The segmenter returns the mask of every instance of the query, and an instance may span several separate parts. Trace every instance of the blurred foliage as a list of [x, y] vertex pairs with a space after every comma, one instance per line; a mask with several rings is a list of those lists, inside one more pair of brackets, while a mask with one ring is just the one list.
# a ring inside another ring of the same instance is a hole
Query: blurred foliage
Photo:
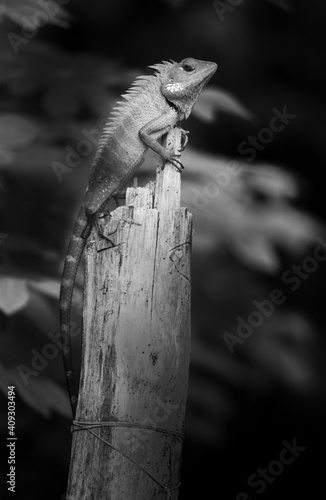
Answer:
[[40, 27], [47, 23], [54, 24], [63, 27], [68, 27], [67, 18], [69, 17], [67, 13], [55, 0], [1, 0], [0, 9], [0, 17], [6, 17], [22, 26], [26, 25], [29, 19], [30, 23], [28, 27], [32, 26], [36, 28]]
[[[58, 336], [58, 298], [61, 268], [70, 231], [83, 194], [101, 128], [114, 102], [146, 65], [172, 57], [175, 61], [189, 55], [219, 62], [218, 74], [202, 95], [186, 128], [191, 130], [190, 143], [183, 155], [183, 202], [194, 215], [192, 349], [183, 480], [180, 497], [208, 496], [218, 468], [221, 474], [215, 497], [235, 498], [249, 474], [273, 458], [272, 445], [310, 425], [314, 427], [325, 413], [325, 344], [323, 307], [324, 273], [323, 263], [292, 293], [285, 285], [283, 274], [313, 255], [317, 237], [326, 238], [319, 169], [325, 154], [322, 105], [325, 79], [317, 68], [322, 35], [318, 30], [321, 17], [315, 1], [309, 8], [301, 1], [253, 0], [241, 3], [220, 22], [210, 2], [160, 0], [156, 11], [147, 1], [136, 6], [131, 1], [113, 2], [48, 2], [28, 1], [1, 0], [0, 5], [2, 49], [0, 53], [0, 298], [1, 332], [0, 387], [5, 396], [8, 383], [17, 385], [17, 417], [23, 443], [38, 442], [35, 460], [29, 463], [30, 450], [27, 445], [22, 487], [35, 498], [58, 498], [64, 491], [69, 455], [69, 424], [65, 417], [70, 417]], [[275, 287], [284, 291], [287, 300], [231, 354], [223, 338], [224, 331], [235, 333], [238, 317], [246, 319], [255, 308], [252, 302], [266, 300]], [[270, 120], [272, 108], [286, 105], [299, 117], [259, 153], [252, 164], [238, 154], [238, 144], [251, 134], [256, 135]], [[80, 269], [75, 290], [73, 320], [78, 330], [81, 323], [82, 273]], [[153, 179], [156, 156], [149, 152], [137, 178], [141, 184]], [[45, 478], [36, 491], [32, 473], [35, 461]], [[73, 345], [76, 368], [80, 359], [80, 336], [74, 336]], [[308, 34], [316, 33], [314, 44]], [[262, 450], [260, 432], [266, 447]], [[49, 493], [48, 483], [56, 486]]]
[[252, 121], [254, 120], [252, 113], [248, 110], [233, 96], [229, 93], [221, 89], [218, 89], [211, 86], [202, 90], [200, 98], [197, 102], [193, 109], [192, 114], [205, 122], [210, 123], [216, 120], [219, 113], [224, 112]]

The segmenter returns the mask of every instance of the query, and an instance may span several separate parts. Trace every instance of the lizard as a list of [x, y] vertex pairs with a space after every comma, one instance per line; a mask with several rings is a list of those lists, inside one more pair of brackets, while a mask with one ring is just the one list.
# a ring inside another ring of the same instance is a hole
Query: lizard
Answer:
[[[143, 161], [146, 151], [149, 147], [160, 156], [164, 162], [170, 162], [179, 170], [184, 167], [178, 159], [179, 154], [172, 154], [160, 144], [159, 139], [180, 122], [188, 117], [203, 88], [217, 70], [217, 63], [187, 58], [178, 63], [170, 60], [148, 67], [154, 70], [152, 75], [138, 76], [126, 93], [122, 95], [123, 101], [118, 101], [110, 113], [101, 135], [90, 171], [88, 184], [70, 240], [63, 268], [60, 291], [60, 327], [64, 368], [73, 417], [75, 418], [77, 404], [71, 350], [70, 324], [73, 289], [78, 268], [86, 243], [96, 219], [105, 209], [106, 202], [123, 188]], [[183, 130], [183, 148], [187, 141], [186, 132]]]

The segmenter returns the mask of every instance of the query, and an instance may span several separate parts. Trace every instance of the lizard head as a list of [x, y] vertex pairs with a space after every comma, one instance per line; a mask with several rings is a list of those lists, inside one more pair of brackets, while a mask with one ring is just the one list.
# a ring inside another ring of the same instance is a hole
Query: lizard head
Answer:
[[188, 118], [195, 103], [204, 87], [216, 71], [217, 67], [217, 63], [203, 61], [192, 58], [187, 58], [178, 63], [172, 62], [172, 64], [166, 67], [166, 71], [161, 73], [161, 91], [164, 97], [182, 113], [184, 118]]

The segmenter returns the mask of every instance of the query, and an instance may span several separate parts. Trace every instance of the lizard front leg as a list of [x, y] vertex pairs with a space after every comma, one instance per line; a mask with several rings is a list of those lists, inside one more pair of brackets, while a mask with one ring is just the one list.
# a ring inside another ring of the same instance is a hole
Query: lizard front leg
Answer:
[[149, 122], [139, 130], [139, 136], [145, 145], [161, 156], [164, 162], [168, 161], [174, 165], [179, 171], [184, 168], [181, 162], [177, 158], [182, 155], [171, 153], [156, 140], [161, 137], [169, 131], [178, 121], [178, 116], [176, 111], [173, 108], [172, 110], [159, 116], [159, 117], [154, 119]]

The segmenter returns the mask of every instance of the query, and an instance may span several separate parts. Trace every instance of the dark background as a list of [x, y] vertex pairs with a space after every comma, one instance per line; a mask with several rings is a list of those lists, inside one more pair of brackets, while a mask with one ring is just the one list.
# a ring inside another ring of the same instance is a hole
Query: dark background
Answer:
[[[64, 9], [36, 27], [35, 15], [42, 8], [33, 0], [23, 2], [1, 1], [0, 112], [0, 189], [1, 194], [0, 261], [1, 281], [0, 318], [1, 322], [0, 353], [1, 387], [1, 436], [6, 436], [6, 393], [8, 384], [16, 385], [17, 471], [17, 498], [62, 499], [66, 488], [70, 451], [70, 418], [60, 353], [24, 378], [21, 371], [33, 368], [32, 357], [49, 343], [49, 332], [58, 333], [58, 295], [60, 275], [69, 234], [84, 191], [94, 150], [58, 177], [53, 166], [55, 161], [64, 165], [68, 146], [75, 150], [84, 137], [81, 130], [97, 128], [99, 119], [107, 115], [114, 101], [148, 65], [172, 58], [177, 61], [189, 56], [218, 62], [219, 68], [210, 84], [218, 89], [206, 104], [216, 117], [211, 122], [192, 115], [185, 128], [191, 131], [189, 145], [184, 155], [184, 204], [192, 210], [195, 192], [203, 192], [211, 170], [222, 171], [227, 160], [237, 160], [244, 170], [204, 209], [194, 213], [194, 241], [192, 271], [192, 355], [180, 499], [193, 498], [236, 499], [239, 492], [247, 492], [250, 499], [313, 498], [323, 494], [325, 430], [325, 359], [324, 296], [325, 262], [319, 262], [317, 269], [301, 279], [299, 288], [292, 292], [282, 274], [315, 254], [317, 236], [326, 241], [324, 199], [325, 132], [325, 3], [299, 0], [244, 0], [234, 7], [224, 2], [169, 0], [155, 2], [59, 1]], [[231, 354], [224, 341], [223, 332], [236, 333], [237, 317], [246, 319], [255, 308], [253, 301], [264, 301], [276, 287], [282, 290], [288, 299]], [[296, 117], [250, 162], [238, 153], [239, 144], [269, 125], [274, 110], [285, 108]], [[246, 483], [249, 476], [279, 457], [284, 441], [294, 442], [306, 449], [260, 494]], [[74, 320], [80, 325], [82, 273], [80, 269], [75, 298]], [[153, 163], [147, 162], [138, 177], [142, 183], [153, 177]], [[76, 365], [80, 356], [78, 337], [74, 347]], [[229, 5], [223, 13], [222, 4]]]

